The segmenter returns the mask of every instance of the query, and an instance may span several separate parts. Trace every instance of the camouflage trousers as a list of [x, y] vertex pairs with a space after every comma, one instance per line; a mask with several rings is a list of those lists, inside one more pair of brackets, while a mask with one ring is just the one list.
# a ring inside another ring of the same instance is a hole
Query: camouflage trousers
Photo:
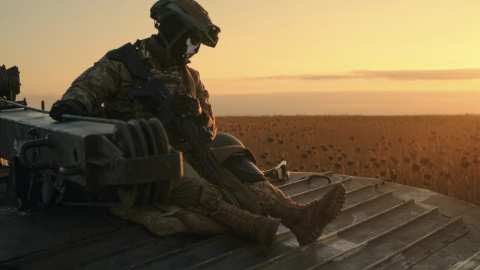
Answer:
[[198, 174], [188, 162], [184, 161], [183, 165], [184, 177], [172, 181], [172, 190], [169, 200], [164, 204], [154, 204], [150, 206], [129, 208], [117, 207], [110, 209], [113, 214], [138, 224], [142, 224], [154, 234], [163, 237], [183, 232], [188, 232], [206, 234], [216, 234], [224, 232], [229, 229], [211, 218], [209, 214], [213, 212], [211, 202], [223, 198], [224, 194], [221, 188], [212, 184]]
[[[231, 202], [225, 191], [221, 188], [211, 183], [199, 175], [188, 162], [184, 162], [184, 178], [174, 180], [170, 197], [166, 204], [155, 204], [150, 206], [130, 208], [116, 207], [111, 209], [111, 213], [138, 224], [142, 224], [154, 234], [161, 237], [169, 236], [177, 233], [186, 232], [205, 234], [217, 234], [230, 230], [226, 226], [210, 217], [210, 214], [216, 211], [212, 203], [220, 199], [221, 200]], [[219, 177], [229, 183], [228, 179], [236, 179], [228, 170], [221, 168], [219, 172]], [[251, 195], [247, 193], [247, 196], [241, 194], [243, 189], [249, 189], [244, 185], [243, 188], [235, 189], [236, 197], [245, 198], [244, 201], [251, 199]], [[243, 203], [254, 205], [253, 209], [257, 208], [255, 198], [248, 203]], [[226, 184], [231, 190], [233, 184]], [[238, 186], [239, 180], [238, 180], [233, 186]]]
[[183, 165], [184, 175], [181, 179], [175, 179], [172, 183], [172, 188], [170, 197], [167, 204], [177, 205], [208, 214], [210, 212], [211, 202], [220, 199], [226, 199], [224, 191], [218, 186], [211, 183], [204, 178], [200, 176], [197, 172], [188, 162], [184, 161]]
[[[190, 165], [188, 155], [183, 164], [184, 175], [182, 178], [173, 180], [171, 194], [166, 204], [155, 204], [151, 206], [131, 209], [119, 208], [114, 208], [110, 211], [116, 215], [120, 216], [133, 222], [145, 225], [153, 234], [160, 236], [167, 236], [182, 232], [187, 232], [207, 234], [217, 234], [230, 230], [226, 226], [210, 217], [211, 214], [217, 210], [213, 204], [215, 201], [222, 200], [233, 204], [227, 192], [231, 192], [238, 201], [241, 207], [255, 214], [261, 215], [262, 212], [260, 204], [256, 194], [260, 194], [256, 190], [265, 188], [265, 184], [271, 186], [268, 182], [250, 183], [243, 183], [228, 170], [221, 167], [218, 172], [218, 176], [224, 189], [210, 182], [204, 178]], [[225, 151], [224, 155], [216, 153], [220, 161], [224, 160], [232, 153], [232, 149]], [[239, 152], [234, 149], [233, 152]]]

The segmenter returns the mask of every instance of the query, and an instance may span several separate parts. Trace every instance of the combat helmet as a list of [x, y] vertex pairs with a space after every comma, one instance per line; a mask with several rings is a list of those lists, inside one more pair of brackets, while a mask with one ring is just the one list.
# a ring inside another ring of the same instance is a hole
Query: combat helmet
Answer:
[[177, 16], [184, 24], [188, 28], [196, 33], [200, 39], [201, 43], [210, 47], [215, 47], [218, 41], [218, 35], [220, 32], [220, 28], [212, 23], [207, 11], [199, 4], [195, 1], [191, 0], [159, 0], [150, 8], [150, 17], [160, 23], [167, 18], [173, 15]]

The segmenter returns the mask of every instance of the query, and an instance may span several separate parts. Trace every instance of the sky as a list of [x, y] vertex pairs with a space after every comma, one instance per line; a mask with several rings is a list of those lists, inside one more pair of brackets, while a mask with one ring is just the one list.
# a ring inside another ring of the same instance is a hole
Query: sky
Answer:
[[[248, 0], [238, 1], [216, 0], [199, 0], [200, 4], [208, 11], [214, 23], [222, 29], [216, 49], [202, 46], [198, 55], [193, 56], [191, 67], [200, 71], [202, 81], [210, 93], [216, 115], [301, 114], [402, 114], [480, 113], [480, 69], [480, 16], [480, 0], [300, 0], [296, 1], [272, 0]], [[14, 65], [20, 69], [21, 95], [30, 100], [47, 99], [47, 107], [64, 93], [72, 81], [108, 51], [129, 42], [148, 37], [156, 32], [148, 11], [155, 1], [137, 0], [41, 0], [0, 1], [0, 20], [2, 41], [0, 45], [0, 64], [8, 68]]]

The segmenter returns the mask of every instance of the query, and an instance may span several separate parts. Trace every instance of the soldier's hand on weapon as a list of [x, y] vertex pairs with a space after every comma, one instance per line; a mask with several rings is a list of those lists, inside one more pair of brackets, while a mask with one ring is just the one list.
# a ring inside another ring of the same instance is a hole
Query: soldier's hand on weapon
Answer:
[[185, 118], [186, 117], [192, 118], [195, 119], [202, 115], [202, 108], [200, 104], [199, 100], [190, 95], [186, 94], [188, 95], [174, 95], [173, 98], [171, 105], [172, 110], [175, 114]]
[[69, 114], [73, 115], [84, 116], [85, 114], [85, 105], [79, 101], [74, 99], [68, 99], [66, 100], [59, 100], [54, 103], [49, 113], [50, 117], [57, 121], [61, 121], [63, 120], [62, 115], [65, 114]]

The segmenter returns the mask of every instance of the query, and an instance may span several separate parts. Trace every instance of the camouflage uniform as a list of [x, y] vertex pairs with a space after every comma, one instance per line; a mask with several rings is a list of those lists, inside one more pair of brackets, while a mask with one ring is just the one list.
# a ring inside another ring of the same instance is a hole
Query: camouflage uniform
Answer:
[[[75, 80], [63, 96], [62, 100], [75, 99], [80, 101], [86, 106], [86, 115], [93, 117], [103, 117], [123, 120], [138, 119], [143, 118], [148, 119], [154, 117], [159, 113], [159, 105], [154, 98], [130, 99], [127, 92], [133, 88], [140, 88], [145, 83], [141, 79], [133, 77], [123, 62], [112, 60], [104, 56]], [[164, 50], [157, 42], [153, 36], [139, 42], [138, 53], [154, 77], [164, 81], [173, 94], [190, 94], [199, 100], [204, 114], [197, 124], [204, 126], [215, 134], [216, 130], [214, 116], [208, 99], [210, 95], [201, 82], [197, 71], [185, 65], [173, 65], [167, 69], [163, 69], [161, 63], [165, 55]], [[184, 161], [184, 177], [177, 181], [173, 181], [173, 185], [170, 203], [185, 205], [197, 205], [203, 201], [212, 201], [223, 195], [222, 190], [199, 176], [189, 163]], [[181, 147], [180, 136], [173, 125], [167, 125], [166, 129], [171, 144], [175, 147]]]
[[[92, 117], [102, 117], [125, 120], [155, 117], [159, 112], [159, 105], [153, 98], [129, 99], [128, 91], [133, 88], [139, 88], [145, 83], [141, 79], [133, 77], [123, 62], [109, 59], [106, 55], [77, 78], [63, 96], [63, 100], [75, 99], [81, 101], [86, 107], [85, 115]], [[215, 136], [216, 130], [214, 116], [208, 99], [210, 95], [201, 82], [197, 71], [185, 65], [173, 65], [167, 69], [162, 68], [165, 52], [153, 36], [138, 42], [138, 53], [154, 77], [164, 81], [173, 94], [189, 94], [199, 100], [204, 114], [197, 124], [206, 127]], [[222, 189], [201, 177], [188, 161], [194, 161], [192, 155], [186, 154], [183, 164], [184, 177], [173, 181], [172, 191], [168, 204], [179, 205], [205, 213], [212, 213], [211, 202], [220, 198], [229, 201], [228, 197]], [[235, 194], [242, 202], [242, 207], [258, 214], [261, 212], [259, 203], [246, 187], [241, 185], [237, 179], [222, 168], [219, 173], [225, 176], [224, 180], [232, 179], [232, 181], [222, 183], [236, 190]], [[213, 150], [217, 155], [220, 162], [224, 161], [229, 155], [237, 153], [249, 153], [245, 148], [237, 147], [223, 148]], [[171, 144], [178, 149], [182, 149], [183, 143], [175, 127], [171, 124], [165, 127]]]
[[[243, 209], [235, 208], [223, 189], [211, 183], [201, 176], [201, 171], [193, 166], [196, 162], [195, 157], [186, 153], [184, 157], [184, 177], [174, 181], [168, 205], [154, 205], [159, 208], [182, 220], [182, 224], [168, 214], [161, 214], [151, 207], [139, 210], [115, 209], [114, 213], [146, 226], [157, 235], [170, 235], [161, 230], [182, 231], [209, 233], [216, 233], [231, 229], [240, 234], [245, 235], [269, 246], [274, 240], [280, 221], [295, 234], [302, 245], [314, 242], [321, 234], [326, 225], [338, 215], [345, 200], [345, 187], [340, 184], [335, 185], [322, 199], [313, 201], [306, 205], [297, 204], [268, 182], [264, 176], [239, 179], [239, 175], [243, 176], [239, 164], [247, 159], [247, 166], [258, 172], [257, 168], [253, 166], [254, 158], [248, 150], [238, 145], [213, 149], [221, 166], [225, 161], [225, 166], [220, 168], [218, 176], [224, 187], [234, 194]], [[207, 12], [194, 0], [160, 0], [151, 8], [151, 17], [161, 23], [156, 24], [160, 34], [136, 42], [136, 51], [149, 70], [152, 76], [163, 81], [174, 95], [189, 95], [197, 99], [202, 111], [195, 119], [197, 126], [206, 128], [216, 135], [215, 121], [211, 106], [208, 100], [209, 96], [199, 78], [198, 72], [188, 67], [189, 61], [178, 61], [179, 58], [172, 57], [172, 46], [187, 41], [187, 53], [191, 52], [191, 40], [196, 34], [204, 45], [214, 47], [218, 39], [219, 28], [212, 24]], [[161, 117], [162, 113], [158, 101], [153, 97], [130, 99], [128, 95], [129, 90], [142, 87], [146, 82], [142, 79], [134, 77], [124, 62], [113, 59], [107, 54], [75, 80], [63, 96], [61, 101], [53, 105], [50, 114], [54, 119], [61, 121], [61, 116], [65, 111], [93, 117], [103, 117], [124, 120], [157, 117]], [[183, 141], [174, 124], [166, 124], [165, 128], [172, 146], [182, 150]], [[180, 22], [165, 24], [172, 16]], [[233, 156], [241, 156], [242, 160], [233, 162]], [[169, 33], [174, 37], [168, 42], [165, 33]], [[165, 44], [159, 43], [159, 36]], [[174, 204], [185, 208], [172, 207]], [[185, 38], [180, 43], [178, 38]], [[175, 27], [183, 25], [183, 29]], [[162, 219], [166, 215], [170, 218]]]
[[[131, 100], [128, 96], [128, 91], [134, 88], [139, 88], [144, 85], [144, 81], [133, 76], [123, 62], [109, 59], [106, 55], [77, 78], [63, 96], [62, 100], [75, 99], [80, 101], [85, 105], [87, 116], [112, 118], [121, 120], [138, 119], [142, 118], [149, 119], [159, 113], [159, 103], [150, 98], [138, 99]], [[183, 64], [175, 64], [167, 69], [162, 68], [161, 62], [165, 57], [165, 49], [159, 45], [153, 36], [139, 42], [138, 51], [141, 58], [146, 64], [154, 77], [164, 81], [173, 94], [189, 94], [198, 99], [205, 114], [202, 120], [199, 124], [204, 126], [215, 135], [216, 131], [213, 112], [209, 100], [209, 94], [201, 82], [197, 71]], [[169, 128], [170, 134], [174, 130]]]

